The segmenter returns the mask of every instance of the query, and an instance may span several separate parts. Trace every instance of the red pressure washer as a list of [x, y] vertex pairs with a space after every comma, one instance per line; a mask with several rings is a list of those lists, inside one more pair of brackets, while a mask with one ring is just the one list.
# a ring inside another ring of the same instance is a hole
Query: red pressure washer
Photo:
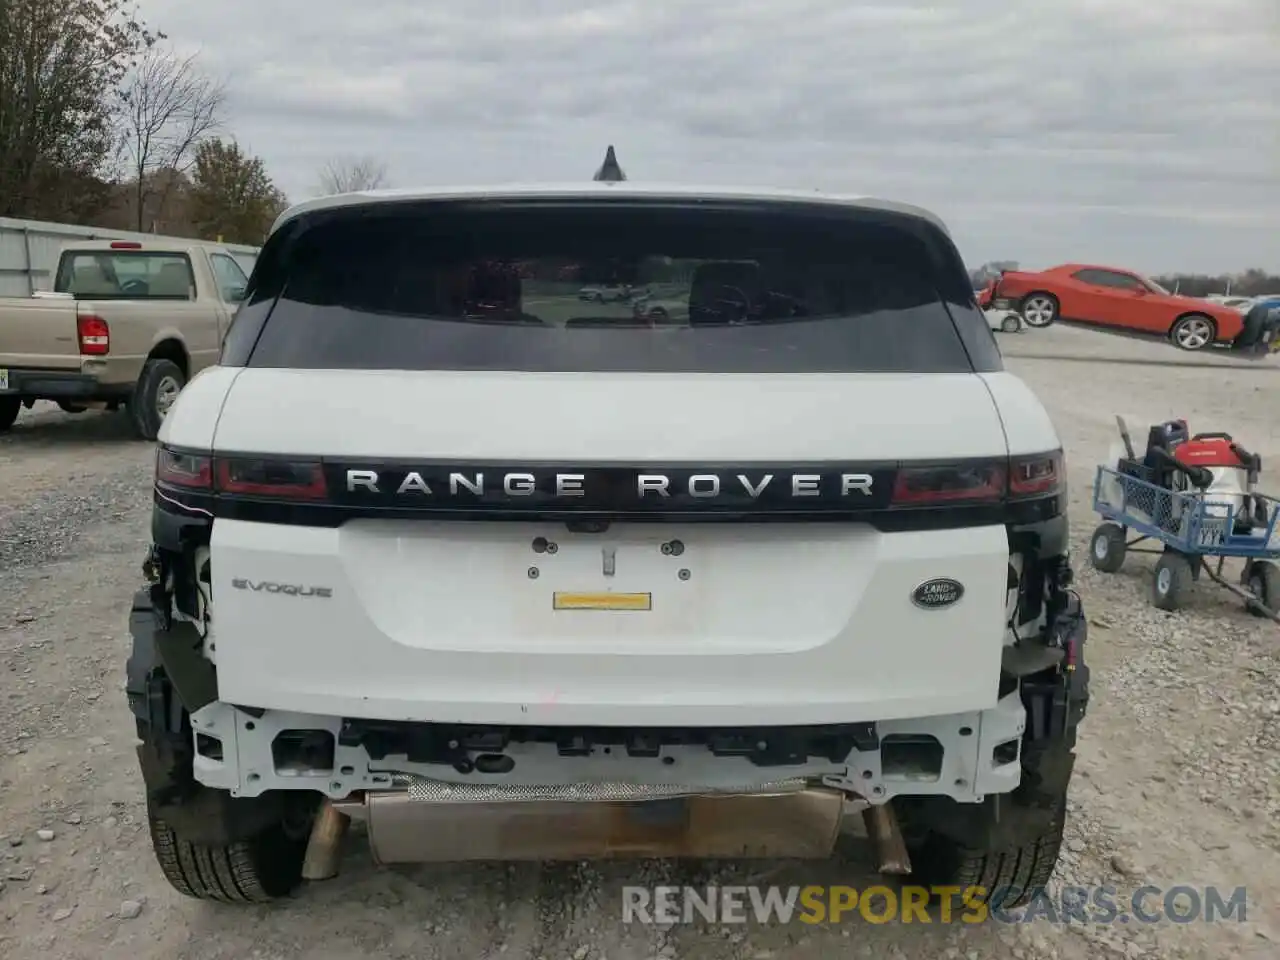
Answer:
[[1258, 494], [1257, 488], [1261, 472], [1261, 458], [1246, 449], [1225, 432], [1196, 434], [1173, 449], [1173, 456], [1180, 464], [1209, 471], [1211, 478], [1207, 484], [1199, 485], [1206, 501], [1219, 506], [1220, 513], [1225, 516], [1228, 507], [1234, 516], [1234, 532], [1244, 534], [1268, 523], [1266, 503]]

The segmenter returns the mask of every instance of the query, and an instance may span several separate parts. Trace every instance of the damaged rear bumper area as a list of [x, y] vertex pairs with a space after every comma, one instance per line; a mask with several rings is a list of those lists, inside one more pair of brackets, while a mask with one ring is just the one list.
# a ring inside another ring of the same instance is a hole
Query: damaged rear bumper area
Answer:
[[878, 804], [898, 795], [944, 795], [963, 802], [1011, 790], [1018, 784], [1019, 747], [1026, 722], [1024, 708], [1016, 691], [991, 710], [925, 718], [817, 727], [717, 728], [651, 728], [501, 727], [423, 723], [396, 723], [241, 708], [215, 700], [190, 716], [195, 745], [194, 772], [199, 783], [248, 798], [273, 790], [313, 790], [339, 801], [355, 791], [386, 789], [396, 783], [500, 786], [512, 788], [567, 787], [579, 784], [646, 784], [657, 796], [684, 790], [738, 792], [793, 779], [819, 781]]
[[228, 843], [287, 813], [292, 802], [322, 800], [312, 846], [333, 845], [348, 819], [366, 820], [373, 855], [382, 862], [493, 859], [571, 859], [614, 856], [821, 857], [829, 854], [850, 812], [861, 812], [885, 872], [893, 872], [900, 838], [888, 801], [896, 797], [947, 799], [974, 809], [1019, 788], [1025, 753], [1045, 742], [1071, 738], [1087, 703], [1087, 674], [1082, 657], [1085, 621], [1076, 603], [1067, 621], [1074, 668], [1005, 683], [995, 708], [967, 713], [810, 727], [716, 728], [608, 728], [485, 726], [386, 721], [284, 712], [222, 702], [218, 697], [216, 667], [204, 657], [202, 640], [192, 624], [170, 618], [145, 590], [136, 597], [130, 623], [134, 648], [128, 667], [128, 700], [138, 722], [139, 754], [153, 812], [197, 842]]

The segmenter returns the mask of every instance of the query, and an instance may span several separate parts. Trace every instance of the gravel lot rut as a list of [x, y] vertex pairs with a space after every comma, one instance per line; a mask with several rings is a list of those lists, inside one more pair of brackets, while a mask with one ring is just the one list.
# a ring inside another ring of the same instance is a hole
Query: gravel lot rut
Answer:
[[1280, 628], [1247, 616], [1236, 600], [1203, 584], [1186, 611], [1164, 615], [1147, 602], [1152, 557], [1133, 556], [1119, 575], [1103, 578], [1085, 565], [1093, 467], [1108, 456], [1117, 411], [1155, 420], [1186, 415], [1194, 428], [1229, 430], [1265, 457], [1270, 489], [1280, 489], [1280, 371], [1265, 363], [1242, 369], [1149, 366], [1141, 358], [1168, 358], [1173, 351], [1159, 344], [1119, 344], [1111, 352], [1136, 364], [1054, 360], [1053, 353], [1108, 352], [1106, 335], [1056, 328], [1003, 339], [1011, 368], [1028, 381], [1049, 407], [1066, 444], [1071, 472], [1074, 552], [1090, 620], [1094, 699], [1083, 730], [1060, 883], [1114, 885], [1123, 899], [1139, 886], [1248, 887], [1247, 920], [1184, 924], [870, 924], [857, 919], [834, 926], [776, 925], [651, 927], [621, 923], [621, 885], [745, 883], [868, 885], [873, 876], [827, 864], [482, 866], [375, 869], [358, 837], [350, 846], [343, 875], [273, 909], [221, 908], [186, 900], [167, 887], [152, 859], [122, 684], [128, 644], [124, 623], [148, 535], [151, 446], [130, 440], [122, 417], [112, 414], [66, 415], [54, 408], [29, 411], [0, 443], [0, 956], [13, 960], [39, 958], [386, 958], [574, 958], [580, 960], [815, 958], [1277, 958], [1280, 948]]

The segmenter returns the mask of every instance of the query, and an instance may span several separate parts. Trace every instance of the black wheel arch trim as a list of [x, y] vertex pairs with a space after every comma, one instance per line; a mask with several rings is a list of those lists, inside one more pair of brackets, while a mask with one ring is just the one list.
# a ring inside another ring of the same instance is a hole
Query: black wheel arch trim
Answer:
[[1051, 618], [1044, 638], [1048, 646], [1064, 652], [1062, 662], [1037, 674], [1019, 678], [1020, 696], [1026, 712], [1026, 728], [1023, 740], [1023, 753], [1044, 751], [1059, 746], [1074, 747], [1079, 725], [1086, 715], [1090, 698], [1090, 671], [1086, 660], [1088, 621], [1078, 593], [1063, 590], [1065, 597], [1060, 610]]
[[935, 833], [965, 848], [984, 849], [994, 852], [1009, 851], [1038, 842], [1061, 812], [1074, 767], [1075, 753], [1068, 745], [1056, 745], [1050, 749], [1023, 755], [1023, 780], [1012, 793], [988, 795], [979, 803], [957, 803], [947, 797], [927, 797], [907, 798], [901, 804], [904, 814], [904, 830], [912, 834], [927, 832]]
[[225, 791], [209, 789], [195, 780], [193, 769], [194, 747], [188, 714], [217, 698], [216, 670], [200, 653], [200, 636], [191, 623], [170, 621], [163, 592], [157, 585], [136, 593], [129, 616], [133, 647], [126, 665], [126, 690], [138, 731], [137, 755], [146, 790], [149, 814], [164, 821], [184, 841], [199, 845], [222, 846], [251, 839], [286, 816], [290, 798], [283, 792], [269, 792], [254, 798], [235, 798]]
[[269, 792], [250, 798], [236, 798], [226, 791], [209, 789], [195, 782], [190, 773], [190, 764], [176, 764], [167, 759], [148, 741], [143, 741], [136, 749], [147, 792], [149, 813], [167, 824], [182, 840], [196, 845], [223, 846], [251, 839], [284, 819], [288, 811], [289, 796], [284, 791]]
[[135, 595], [129, 621], [132, 649], [126, 664], [126, 688], [131, 708], [136, 718], [154, 733], [177, 734], [181, 729], [181, 721], [174, 722], [182, 712], [189, 714], [218, 699], [216, 667], [202, 655], [202, 638], [192, 623], [172, 620], [168, 594], [159, 583]]

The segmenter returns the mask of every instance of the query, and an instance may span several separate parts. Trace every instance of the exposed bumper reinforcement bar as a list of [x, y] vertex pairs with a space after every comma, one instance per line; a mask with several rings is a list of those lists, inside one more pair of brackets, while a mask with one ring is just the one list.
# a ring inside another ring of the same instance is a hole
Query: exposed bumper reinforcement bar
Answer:
[[[1011, 792], [1020, 782], [1019, 745], [1026, 727], [1026, 708], [1015, 690], [987, 710], [875, 723], [876, 740], [852, 749], [838, 761], [817, 754], [781, 767], [761, 766], [748, 756], [715, 754], [705, 743], [683, 742], [661, 745], [658, 757], [636, 757], [623, 750], [595, 744], [588, 755], [564, 757], [558, 742], [510, 739], [500, 753], [479, 752], [490, 744], [465, 751], [454, 763], [418, 762], [404, 754], [372, 759], [366, 746], [342, 743], [343, 718], [237, 707], [219, 700], [191, 713], [195, 751], [193, 771], [196, 782], [238, 797], [255, 797], [271, 791], [316, 791], [337, 802], [366, 791], [393, 791], [402, 777], [447, 782], [454, 791], [483, 793], [492, 786], [522, 788], [542, 784], [595, 784], [596, 793], [607, 786], [641, 782], [653, 785], [647, 799], [693, 792], [752, 792], [793, 778], [816, 783], [880, 804], [900, 795], [921, 796], [944, 795], [962, 803], [979, 803], [986, 794]], [[595, 797], [599, 799], [642, 799], [637, 797]]]

